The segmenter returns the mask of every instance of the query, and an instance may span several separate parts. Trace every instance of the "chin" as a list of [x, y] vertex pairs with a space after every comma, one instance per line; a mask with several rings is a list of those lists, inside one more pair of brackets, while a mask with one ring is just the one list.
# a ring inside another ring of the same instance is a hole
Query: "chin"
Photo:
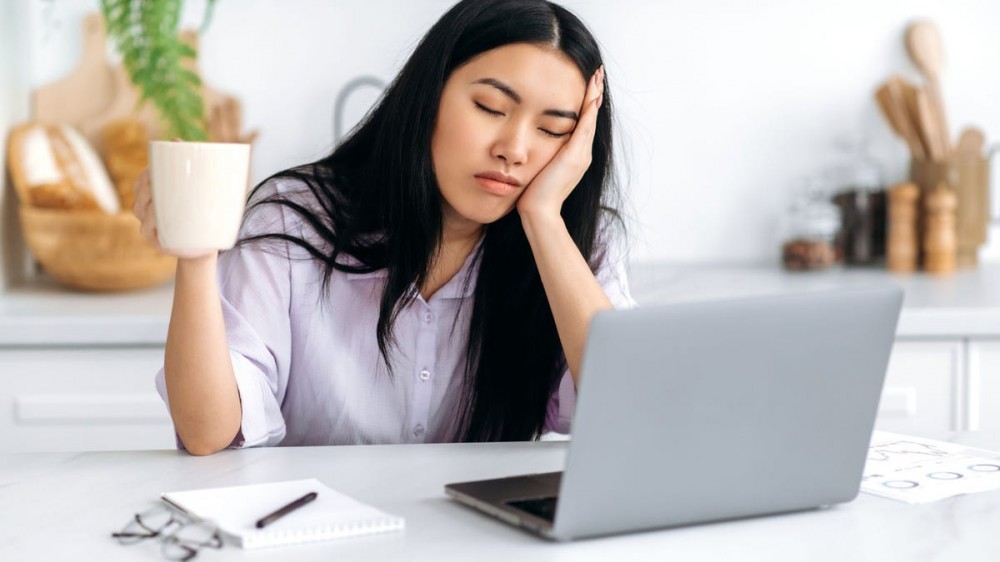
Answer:
[[490, 224], [498, 221], [513, 211], [516, 205], [512, 202], [509, 206], [501, 208], [493, 207], [488, 207], [481, 205], [470, 205], [469, 207], [456, 209], [457, 213], [464, 219], [477, 224], [484, 225]]

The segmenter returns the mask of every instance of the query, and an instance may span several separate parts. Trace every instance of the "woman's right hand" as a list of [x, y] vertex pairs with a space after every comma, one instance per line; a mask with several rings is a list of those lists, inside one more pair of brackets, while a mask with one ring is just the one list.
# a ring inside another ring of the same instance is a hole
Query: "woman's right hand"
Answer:
[[149, 176], [149, 169], [147, 168], [140, 174], [134, 185], [135, 198], [133, 212], [140, 221], [140, 231], [144, 238], [162, 254], [174, 256], [180, 259], [187, 259], [194, 260], [218, 255], [218, 250], [211, 249], [207, 250], [183, 250], [165, 249], [160, 244], [155, 220], [154, 203], [152, 197], [151, 184]]

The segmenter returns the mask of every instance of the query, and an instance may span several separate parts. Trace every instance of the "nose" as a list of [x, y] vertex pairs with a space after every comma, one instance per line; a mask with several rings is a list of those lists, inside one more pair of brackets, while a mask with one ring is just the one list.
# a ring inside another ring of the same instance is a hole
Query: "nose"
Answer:
[[515, 123], [510, 123], [508, 126], [504, 127], [500, 134], [493, 144], [490, 152], [493, 157], [503, 161], [510, 166], [519, 166], [525, 163], [527, 159], [528, 152], [526, 128]]

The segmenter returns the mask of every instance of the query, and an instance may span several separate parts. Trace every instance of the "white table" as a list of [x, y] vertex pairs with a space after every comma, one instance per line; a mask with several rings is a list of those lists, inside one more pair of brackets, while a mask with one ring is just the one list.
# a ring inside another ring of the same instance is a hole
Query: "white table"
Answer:
[[[1000, 492], [979, 493], [916, 507], [862, 494], [856, 501], [828, 509], [561, 544], [547, 542], [448, 500], [442, 490], [447, 482], [561, 469], [567, 443], [537, 443], [275, 448], [224, 452], [203, 458], [176, 451], [11, 454], [0, 457], [0, 560], [160, 560], [159, 546], [153, 541], [123, 547], [109, 537], [135, 513], [153, 505], [162, 491], [317, 477], [326, 484], [384, 510], [407, 518], [405, 533], [259, 551], [244, 551], [231, 546], [201, 553], [197, 560], [369, 560], [502, 560], [510, 562], [533, 560], [691, 560], [830, 561], [997, 560], [1000, 554]], [[995, 450], [1000, 449], [1000, 435], [981, 433], [930, 436]]]

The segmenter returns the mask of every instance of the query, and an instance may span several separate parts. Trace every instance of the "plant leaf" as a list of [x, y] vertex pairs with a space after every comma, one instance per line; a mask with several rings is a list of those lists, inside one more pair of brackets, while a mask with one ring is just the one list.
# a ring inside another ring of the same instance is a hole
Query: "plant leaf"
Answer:
[[[184, 67], [184, 61], [196, 59], [197, 50], [182, 42], [178, 32], [183, 0], [100, 0], [108, 36], [114, 40], [132, 82], [141, 91], [137, 109], [148, 101], [154, 105], [166, 126], [168, 137], [179, 137], [186, 140], [206, 140], [207, 136], [204, 114], [204, 103], [200, 89], [202, 82], [196, 73]], [[210, 16], [215, 0], [207, 0], [206, 21]]]

